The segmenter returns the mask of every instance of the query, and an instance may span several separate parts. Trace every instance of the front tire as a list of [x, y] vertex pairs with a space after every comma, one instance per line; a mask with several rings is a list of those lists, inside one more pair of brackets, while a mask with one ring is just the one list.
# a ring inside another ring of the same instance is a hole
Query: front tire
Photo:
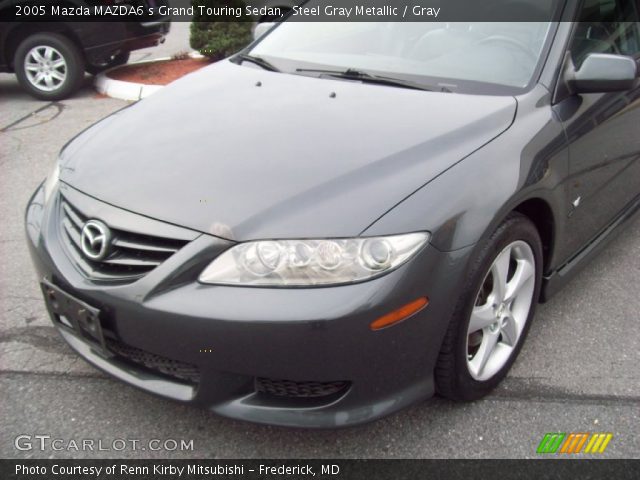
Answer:
[[455, 400], [474, 400], [485, 396], [498, 385], [508, 372], [518, 355], [528, 332], [539, 296], [542, 274], [542, 249], [540, 237], [534, 224], [526, 217], [518, 213], [512, 213], [496, 230], [485, 243], [473, 262], [468, 280], [459, 299], [442, 345], [435, 372], [436, 390], [440, 395]]
[[16, 51], [14, 58], [14, 68], [19, 82], [24, 89], [37, 98], [50, 101], [64, 99], [76, 91], [79, 87], [84, 77], [84, 61], [81, 53], [76, 45], [65, 36], [47, 32], [31, 35], [21, 42]]

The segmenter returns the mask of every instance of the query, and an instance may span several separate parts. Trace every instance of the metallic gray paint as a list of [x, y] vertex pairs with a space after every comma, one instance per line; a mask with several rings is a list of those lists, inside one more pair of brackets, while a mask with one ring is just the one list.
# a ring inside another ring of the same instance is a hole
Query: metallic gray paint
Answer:
[[[113, 116], [81, 135], [63, 152], [61, 179], [79, 190], [124, 209], [134, 204], [137, 213], [234, 240], [304, 237], [344, 237], [358, 235], [384, 211], [471, 152], [479, 148], [506, 130], [513, 120], [516, 104], [513, 98], [442, 94], [274, 73], [225, 62], [204, 69], [171, 85], [156, 95]], [[304, 162], [305, 169], [296, 168], [297, 161]], [[337, 92], [337, 99], [329, 98], [331, 92]], [[167, 195], [169, 202], [157, 201]]]
[[[57, 193], [44, 205], [42, 188], [33, 195], [26, 218], [30, 249], [39, 274], [103, 311], [105, 328], [127, 344], [201, 367], [202, 383], [190, 401], [224, 415], [259, 422], [312, 427], [344, 426], [378, 418], [434, 393], [433, 369], [453, 306], [451, 299], [461, 288], [475, 251], [513, 209], [525, 212], [545, 231], [545, 271], [548, 297], [638, 209], [640, 194], [640, 145], [637, 140], [640, 85], [628, 92], [563, 97], [556, 92], [570, 26], [561, 24], [537, 86], [514, 98], [420, 92], [271, 73], [226, 62], [185, 78], [157, 95], [110, 117], [78, 136], [63, 152], [60, 190], [90, 217], [99, 218], [112, 227], [188, 240], [187, 246], [143, 278], [130, 285], [101, 284], [84, 277], [61, 250], [55, 216]], [[296, 289], [264, 289], [198, 285], [197, 276], [208, 263], [237, 240], [315, 236], [386, 235], [422, 230], [432, 232], [432, 244], [400, 269], [370, 282], [340, 287]], [[349, 380], [353, 385], [339, 398], [308, 403], [263, 398], [252, 389], [254, 376], [324, 381]], [[429, 306], [403, 323], [374, 333], [367, 328], [371, 321], [421, 296], [429, 296]], [[175, 385], [150, 384], [143, 378], [129, 383], [174, 399]], [[109, 372], [118, 367], [93, 359], [90, 351], [80, 355]]]

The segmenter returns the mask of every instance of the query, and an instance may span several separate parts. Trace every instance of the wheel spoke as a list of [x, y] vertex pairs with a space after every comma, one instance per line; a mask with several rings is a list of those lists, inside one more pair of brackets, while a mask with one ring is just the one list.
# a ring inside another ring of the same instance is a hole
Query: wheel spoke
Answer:
[[35, 64], [30, 63], [25, 65], [25, 69], [29, 71], [38, 71], [40, 67], [36, 64]]
[[498, 333], [494, 333], [485, 331], [483, 335], [482, 343], [473, 358], [468, 364], [472, 374], [476, 377], [480, 377], [482, 374], [484, 369], [496, 346], [498, 338]]
[[65, 75], [59, 72], [54, 70], [53, 72], [52, 70], [50, 76], [60, 81], [64, 81], [65, 77]]
[[51, 87], [50, 88], [54, 86], [54, 83], [52, 78], [51, 75], [46, 75], [44, 78], [45, 83], [47, 87]]
[[493, 287], [493, 292], [498, 302], [502, 302], [505, 298], [507, 287], [507, 283], [510, 259], [511, 259], [511, 247], [507, 247], [497, 258], [494, 263], [491, 270], [493, 277], [494, 284]]
[[469, 334], [483, 329], [487, 327], [496, 321], [494, 309], [492, 304], [489, 301], [487, 304], [480, 306], [475, 306], [472, 312], [468, 330]]
[[505, 301], [509, 302], [514, 300], [520, 291], [534, 275], [534, 266], [527, 260], [518, 260], [517, 267], [512, 279], [509, 282], [506, 287], [505, 297]]
[[35, 60], [36, 63], [44, 63], [45, 61], [45, 59], [40, 52], [36, 49], [34, 49], [33, 51], [32, 49], [31, 56], [33, 60]]
[[505, 319], [505, 322], [502, 327], [502, 342], [511, 347], [515, 347], [519, 336], [518, 329], [515, 320], [511, 315]]
[[56, 69], [67, 66], [65, 60], [61, 58], [57, 60], [52, 63], [52, 67]]
[[33, 81], [35, 84], [39, 84], [42, 82], [44, 75], [42, 72], [38, 72], [35, 76], [33, 80]]
[[53, 54], [53, 49], [49, 47], [46, 47], [45, 50], [44, 56], [46, 60], [52, 60]]

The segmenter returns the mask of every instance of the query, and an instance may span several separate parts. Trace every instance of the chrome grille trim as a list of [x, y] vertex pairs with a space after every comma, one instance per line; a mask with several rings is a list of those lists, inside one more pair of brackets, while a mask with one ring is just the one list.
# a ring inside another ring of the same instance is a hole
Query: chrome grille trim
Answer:
[[170, 248], [158, 246], [150, 245], [138, 242], [138, 243], [116, 238], [113, 242], [113, 245], [117, 247], [132, 249], [143, 250], [153, 252], [165, 252], [173, 254], [178, 250], [175, 248]]
[[84, 225], [90, 219], [84, 215], [61, 195], [60, 200], [60, 210], [61, 240], [69, 256], [83, 273], [92, 279], [107, 281], [133, 281], [142, 277], [160, 265], [188, 242], [180, 240], [151, 236], [112, 228], [112, 251], [104, 260], [94, 261], [88, 258], [82, 253], [81, 238], [81, 232]]
[[73, 210], [66, 201], [62, 200], [62, 206], [64, 211], [66, 215], [73, 223], [77, 227], [80, 232], [84, 223], [84, 222]]

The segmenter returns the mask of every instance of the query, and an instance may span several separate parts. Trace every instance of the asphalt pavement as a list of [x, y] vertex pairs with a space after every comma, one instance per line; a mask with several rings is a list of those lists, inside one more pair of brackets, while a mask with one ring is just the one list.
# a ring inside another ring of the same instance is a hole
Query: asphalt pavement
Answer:
[[[0, 336], [0, 457], [188, 458], [367, 458], [510, 458], [535, 457], [539, 442], [547, 432], [610, 432], [614, 436], [602, 458], [640, 457], [640, 263], [640, 220], [634, 222], [548, 304], [540, 306], [525, 347], [506, 381], [496, 392], [484, 400], [468, 404], [456, 404], [435, 398], [369, 425], [334, 431], [312, 431], [261, 426], [221, 418], [211, 413], [157, 398], [106, 377], [77, 357], [62, 341], [49, 322], [27, 251], [22, 215], [31, 193], [52, 168], [58, 151], [73, 135], [127, 103], [99, 96], [92, 90], [89, 76], [83, 90], [68, 100], [51, 103], [34, 100], [20, 90], [13, 76], [0, 74]], [[58, 446], [85, 439], [99, 440], [112, 447], [115, 439], [138, 440], [145, 446], [152, 439], [192, 442], [192, 448], [156, 451], [137, 449], [87, 451], [40, 449], [36, 441], [31, 449], [16, 449], [16, 437], [42, 435], [63, 440]], [[166, 46], [136, 54], [135, 59], [168, 56], [187, 49], [188, 24], [176, 24]]]

